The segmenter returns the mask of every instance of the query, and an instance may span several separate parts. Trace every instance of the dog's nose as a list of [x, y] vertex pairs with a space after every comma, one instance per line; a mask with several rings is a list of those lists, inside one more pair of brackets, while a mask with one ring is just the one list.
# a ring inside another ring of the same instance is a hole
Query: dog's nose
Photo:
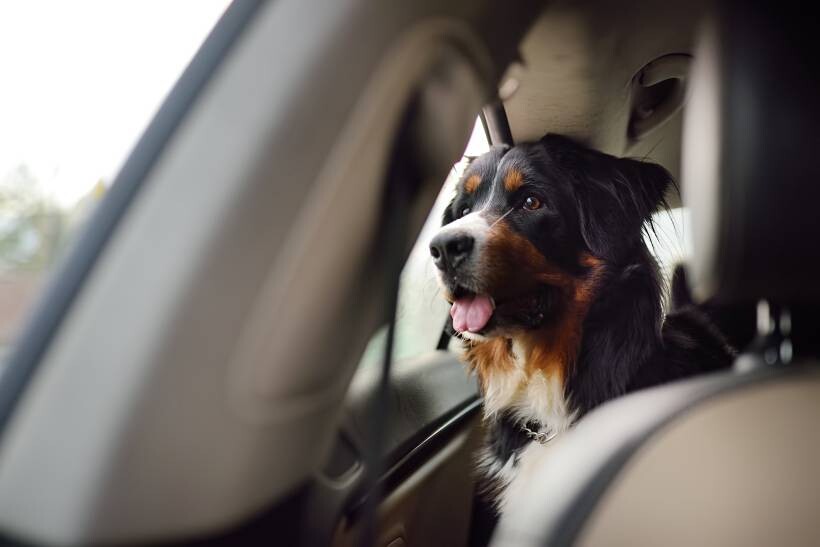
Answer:
[[445, 270], [448, 268], [455, 269], [471, 254], [474, 244], [474, 237], [461, 233], [448, 233], [444, 232], [434, 237], [430, 244], [430, 252], [434, 260], [435, 265], [441, 270]]

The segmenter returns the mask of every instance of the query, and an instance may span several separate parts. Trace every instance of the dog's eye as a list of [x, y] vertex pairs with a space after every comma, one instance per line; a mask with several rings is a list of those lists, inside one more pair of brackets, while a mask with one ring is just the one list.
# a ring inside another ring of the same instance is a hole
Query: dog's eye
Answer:
[[529, 210], [535, 210], [541, 207], [541, 201], [537, 198], [533, 196], [528, 196], [525, 200], [523, 204], [523, 208]]
[[461, 217], [463, 217], [467, 215], [471, 212], [471, 208], [467, 207], [465, 207], [461, 212]]

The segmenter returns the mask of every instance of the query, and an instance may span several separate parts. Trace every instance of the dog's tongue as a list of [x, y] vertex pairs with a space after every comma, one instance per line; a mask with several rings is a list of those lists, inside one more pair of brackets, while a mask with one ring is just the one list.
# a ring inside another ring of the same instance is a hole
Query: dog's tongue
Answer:
[[492, 303], [489, 297], [485, 295], [477, 295], [472, 297], [459, 298], [453, 302], [450, 312], [453, 322], [454, 329], [459, 332], [477, 332], [484, 328], [488, 322], [493, 312], [493, 308]]

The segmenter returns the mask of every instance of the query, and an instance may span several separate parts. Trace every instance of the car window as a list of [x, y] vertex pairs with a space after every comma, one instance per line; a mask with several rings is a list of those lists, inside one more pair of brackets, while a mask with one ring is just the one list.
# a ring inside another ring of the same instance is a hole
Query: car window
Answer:
[[49, 2], [34, 0], [10, 0], [0, 4], [0, 71], [4, 83], [0, 103], [0, 296], [0, 361], [13, 345], [16, 335], [46, 280], [97, 203], [102, 199], [123, 161], [178, 78], [230, 2], [226, 0], [144, 0]]
[[[413, 357], [434, 350], [438, 343], [448, 314], [449, 306], [441, 296], [436, 276], [436, 271], [429, 253], [429, 242], [440, 226], [444, 210], [454, 195], [456, 185], [470, 158], [480, 155], [489, 149], [489, 144], [481, 120], [477, 119], [472, 133], [462, 158], [450, 171], [403, 268], [400, 280], [393, 356], [396, 366], [401, 366]], [[382, 361], [386, 330], [385, 326], [376, 332], [368, 344], [359, 364], [359, 369], [368, 369], [376, 367]]]

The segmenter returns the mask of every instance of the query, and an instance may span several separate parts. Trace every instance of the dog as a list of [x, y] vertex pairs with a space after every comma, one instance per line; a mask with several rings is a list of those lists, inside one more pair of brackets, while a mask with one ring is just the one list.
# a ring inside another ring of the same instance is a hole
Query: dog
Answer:
[[652, 229], [652, 213], [668, 206], [663, 196], [677, 185], [661, 165], [603, 154], [562, 135], [548, 134], [537, 142], [508, 146], [495, 146], [469, 164], [457, 186], [456, 194], [444, 213], [442, 229], [431, 239], [430, 250], [443, 292], [450, 304], [451, 330], [464, 341], [466, 364], [477, 375], [484, 402], [486, 438], [478, 463], [483, 487], [501, 512], [512, 482], [536, 455], [590, 410], [609, 400], [632, 391], [730, 366], [735, 353], [721, 334], [695, 306], [685, 305], [664, 315], [664, 290], [659, 268], [644, 239], [644, 229]]

